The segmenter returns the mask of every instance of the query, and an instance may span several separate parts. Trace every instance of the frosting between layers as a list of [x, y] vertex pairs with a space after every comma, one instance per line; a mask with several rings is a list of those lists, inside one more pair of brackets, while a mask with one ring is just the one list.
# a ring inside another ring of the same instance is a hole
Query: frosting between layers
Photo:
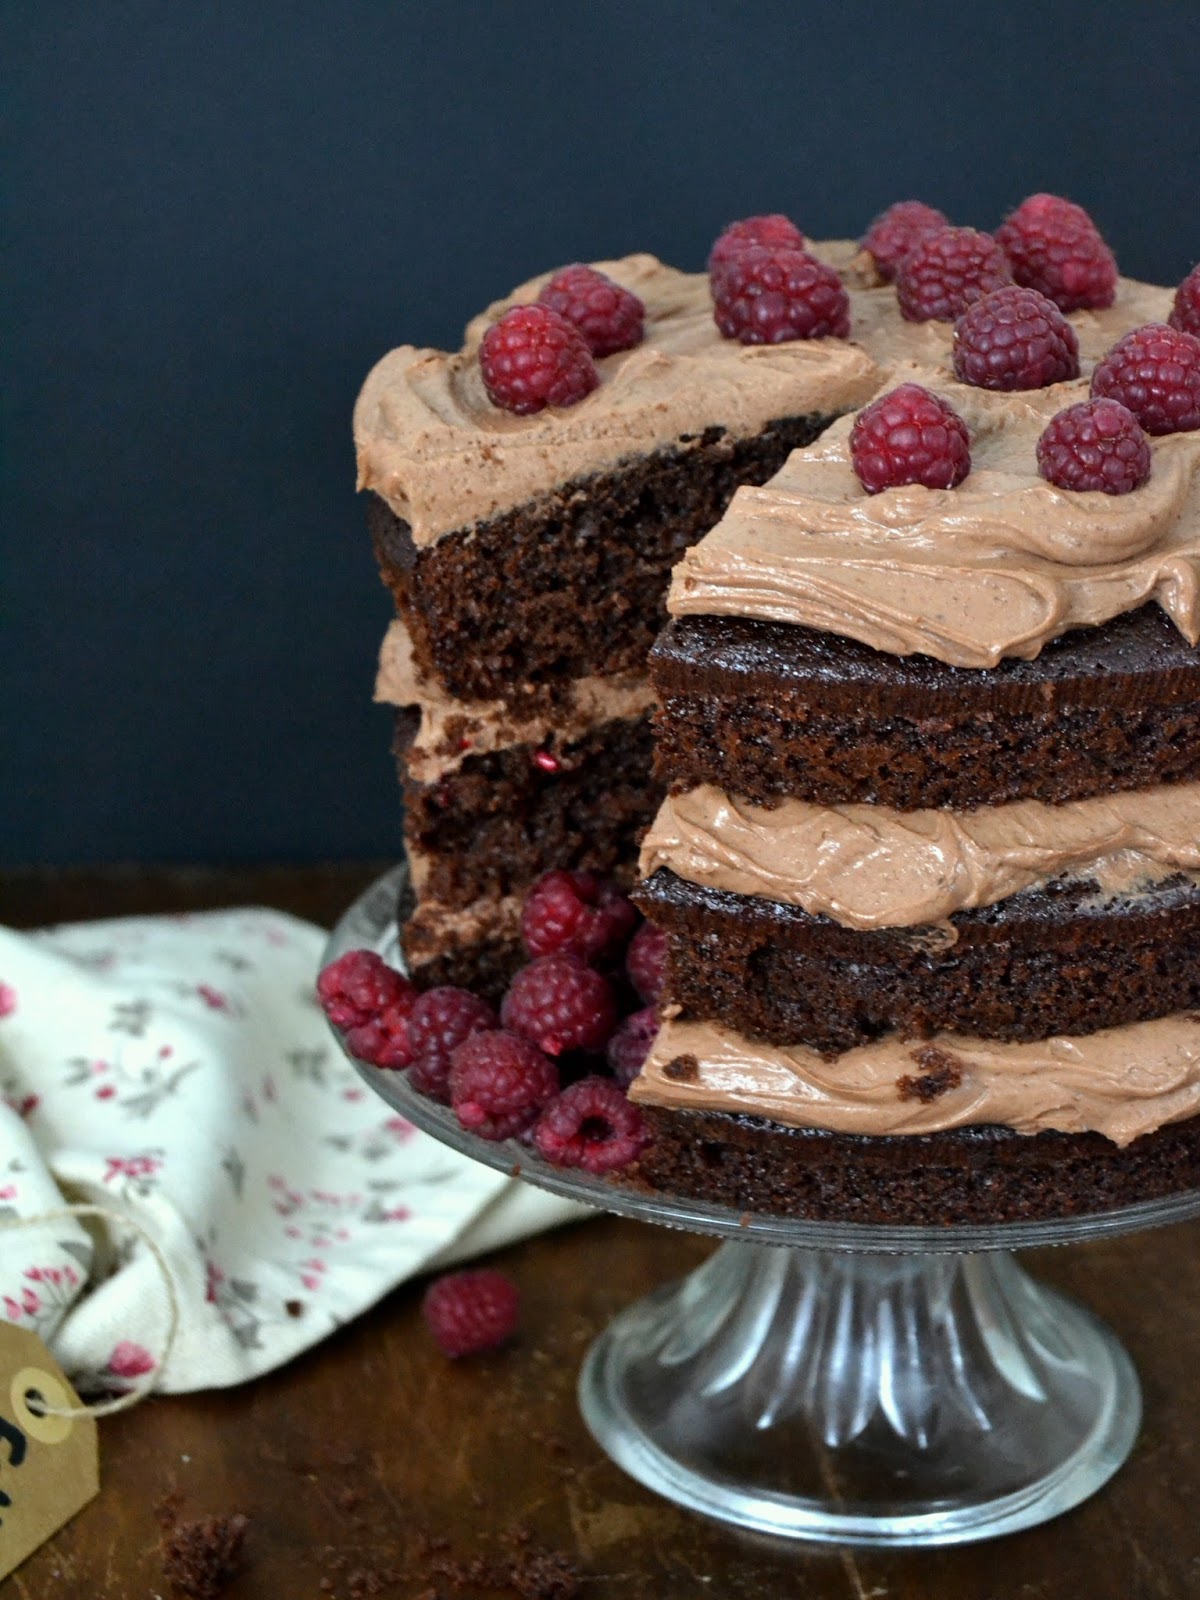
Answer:
[[546, 710], [515, 716], [503, 701], [459, 701], [420, 675], [414, 660], [410, 635], [402, 619], [395, 619], [389, 626], [381, 647], [374, 694], [375, 701], [402, 707], [417, 706], [421, 717], [416, 735], [404, 754], [408, 772], [418, 782], [431, 783], [459, 768], [466, 756], [484, 754], [519, 744], [540, 745], [553, 736], [558, 743], [572, 742], [605, 722], [641, 717], [653, 703], [653, 689], [644, 673], [608, 678], [589, 676], [569, 684], [565, 700]]
[[709, 1022], [666, 1021], [630, 1094], [632, 1100], [671, 1109], [744, 1113], [792, 1126], [868, 1135], [924, 1134], [972, 1125], [999, 1124], [1028, 1135], [1047, 1130], [1100, 1133], [1120, 1147], [1160, 1127], [1200, 1113], [1200, 1014], [1187, 1013], [1074, 1037], [1060, 1036], [1034, 1043], [1002, 1043], [942, 1033], [926, 1043], [890, 1035], [828, 1061], [802, 1046], [782, 1047], [750, 1042]]
[[986, 906], [1064, 876], [1095, 880], [1104, 894], [1125, 893], [1178, 872], [1200, 872], [1200, 782], [1097, 797], [1055, 805], [1029, 799], [962, 813], [942, 808], [903, 812], [872, 803], [824, 806], [789, 798], [770, 809], [732, 798], [709, 784], [666, 798], [643, 841], [639, 865], [642, 878], [664, 866], [695, 885], [785, 902], [859, 930], [943, 923], [957, 911]]
[[850, 465], [850, 418], [835, 423], [813, 447], [796, 451], [768, 486], [739, 488], [724, 518], [675, 568], [667, 606], [672, 615], [717, 614], [793, 623], [846, 636], [892, 654], [924, 653], [960, 667], [991, 667], [1007, 656], [1034, 658], [1048, 641], [1073, 627], [1094, 626], [1155, 599], [1192, 645], [1200, 641], [1200, 432], [1153, 439], [1153, 471], [1144, 487], [1123, 496], [1061, 491], [1040, 478], [1036, 466], [1036, 440], [1051, 415], [1087, 396], [1082, 381], [1018, 394], [994, 395], [941, 379], [937, 373], [912, 373], [947, 397], [969, 424], [973, 470], [960, 487], [948, 491], [909, 486], [867, 496]]
[[[492, 405], [482, 384], [476, 350], [486, 328], [512, 305], [534, 300], [548, 273], [529, 280], [470, 323], [463, 348], [454, 354], [404, 345], [385, 356], [368, 375], [353, 413], [359, 488], [375, 490], [410, 527], [417, 546], [500, 514], [573, 479], [594, 474], [629, 457], [696, 438], [715, 425], [735, 437], [752, 435], [773, 420], [815, 413], [833, 416], [861, 404], [878, 389], [884, 375], [873, 345], [908, 360], [933, 359], [933, 349], [948, 348], [948, 326], [938, 334], [901, 322], [891, 289], [853, 291], [855, 331], [871, 345], [834, 338], [750, 347], [721, 337], [714, 323], [707, 274], [685, 274], [644, 253], [595, 265], [641, 297], [646, 307], [646, 336], [641, 346], [598, 360], [601, 385], [577, 405], [519, 417]], [[821, 251], [840, 265], [848, 262], [853, 249], [840, 241]]]

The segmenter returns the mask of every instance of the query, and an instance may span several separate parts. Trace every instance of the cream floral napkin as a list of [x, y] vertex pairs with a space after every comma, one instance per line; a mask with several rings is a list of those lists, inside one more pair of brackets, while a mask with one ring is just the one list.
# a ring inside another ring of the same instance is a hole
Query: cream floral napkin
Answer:
[[[588, 1213], [462, 1158], [412, 1128], [366, 1089], [337, 1049], [314, 1002], [313, 985], [325, 934], [278, 911], [252, 909], [167, 918], [139, 918], [57, 927], [25, 936], [0, 927], [0, 1216], [0, 1306], [9, 1320], [37, 1331], [85, 1392], [148, 1382], [168, 1392], [238, 1384], [285, 1362], [364, 1310], [410, 1276]], [[169, 1264], [180, 1316], [173, 1348], [161, 1363], [169, 1304], [161, 1267], [123, 1217], [134, 1216], [157, 1240]], [[73, 1219], [11, 1227], [72, 1202], [99, 1204], [114, 1216], [99, 1225]]]

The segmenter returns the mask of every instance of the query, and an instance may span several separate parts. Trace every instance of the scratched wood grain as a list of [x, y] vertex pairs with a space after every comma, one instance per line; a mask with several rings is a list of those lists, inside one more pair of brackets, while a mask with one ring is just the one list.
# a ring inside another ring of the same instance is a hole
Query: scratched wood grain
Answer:
[[[229, 1600], [302, 1600], [377, 1594], [411, 1600], [430, 1591], [484, 1600], [507, 1592], [472, 1581], [457, 1592], [436, 1564], [500, 1555], [518, 1525], [545, 1547], [568, 1552], [582, 1573], [581, 1600], [792, 1600], [1200, 1600], [1200, 1224], [1030, 1256], [1035, 1272], [1089, 1304], [1116, 1329], [1135, 1358], [1144, 1386], [1147, 1418], [1134, 1456], [1109, 1489], [1056, 1523], [985, 1546], [907, 1554], [811, 1549], [741, 1535], [692, 1517], [645, 1492], [605, 1460], [583, 1428], [574, 1404], [575, 1375], [587, 1345], [617, 1309], [705, 1258], [710, 1241], [605, 1218], [509, 1249], [495, 1258], [520, 1284], [525, 1300], [524, 1335], [514, 1350], [475, 1364], [449, 1365], [432, 1350], [418, 1316], [420, 1285], [410, 1286], [282, 1372], [226, 1393], [156, 1400], [102, 1425], [102, 1492], [92, 1505], [0, 1587], [0, 1600], [139, 1600], [164, 1594], [154, 1505], [177, 1488], [193, 1514], [245, 1511], [252, 1517], [246, 1570], [226, 1592]], [[11, 875], [0, 884], [0, 917], [15, 924], [256, 901], [328, 922], [376, 870], [362, 866], [242, 872], [107, 872]]]

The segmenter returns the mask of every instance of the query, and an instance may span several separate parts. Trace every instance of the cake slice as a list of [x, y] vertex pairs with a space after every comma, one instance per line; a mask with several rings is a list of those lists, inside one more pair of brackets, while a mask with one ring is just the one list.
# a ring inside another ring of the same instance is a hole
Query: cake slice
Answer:
[[660, 706], [658, 772], [669, 793], [643, 844], [640, 904], [668, 937], [667, 990], [660, 1035], [631, 1092], [654, 1128], [639, 1170], [647, 1183], [748, 1209], [878, 1221], [933, 1222], [1063, 1215], [1147, 1198], [1200, 1184], [1200, 431], [1155, 439], [1149, 481], [1129, 495], [1069, 494], [1039, 477], [1036, 446], [1050, 419], [1088, 395], [1085, 380], [1003, 397], [965, 387], [943, 365], [922, 376], [967, 421], [972, 470], [957, 488], [898, 486], [870, 496], [854, 471], [849, 421], [794, 455], [768, 487], [739, 491], [723, 521], [679, 563], [667, 603], [673, 619], [650, 659]]

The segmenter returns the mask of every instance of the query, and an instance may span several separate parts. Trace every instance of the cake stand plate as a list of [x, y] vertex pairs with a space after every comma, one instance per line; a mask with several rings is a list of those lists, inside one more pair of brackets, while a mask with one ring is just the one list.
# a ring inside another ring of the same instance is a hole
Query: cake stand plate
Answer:
[[[726, 1242], [700, 1269], [623, 1311], [591, 1347], [579, 1379], [579, 1403], [590, 1430], [612, 1459], [649, 1488], [695, 1511], [756, 1531], [818, 1541], [898, 1546], [942, 1545], [978, 1540], [1038, 1524], [1080, 1503], [1110, 1478], [1131, 1451], [1141, 1418], [1140, 1390], [1133, 1364], [1113, 1334], [1088, 1311], [1033, 1280], [1009, 1253], [1017, 1248], [1078, 1242], [1200, 1215], [1200, 1192], [1080, 1217], [992, 1225], [916, 1226], [823, 1222], [733, 1210], [552, 1166], [522, 1142], [489, 1143], [463, 1130], [450, 1110], [414, 1092], [403, 1073], [384, 1071], [351, 1059], [366, 1083], [414, 1125], [465, 1155], [567, 1197], [644, 1221], [725, 1237]], [[347, 912], [331, 936], [324, 960], [366, 946], [402, 967], [395, 913], [406, 869], [398, 867], [376, 882]]]

